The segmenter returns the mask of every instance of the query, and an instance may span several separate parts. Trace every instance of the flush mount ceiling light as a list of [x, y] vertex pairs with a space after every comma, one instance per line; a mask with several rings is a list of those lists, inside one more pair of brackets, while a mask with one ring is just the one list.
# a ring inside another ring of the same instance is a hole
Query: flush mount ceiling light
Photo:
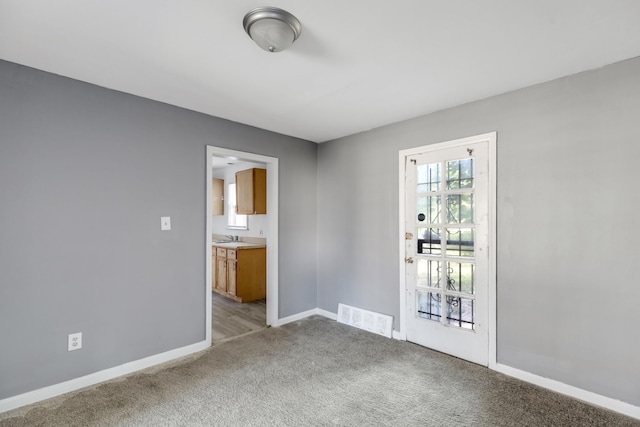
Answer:
[[273, 7], [258, 7], [248, 12], [243, 19], [243, 26], [248, 35], [263, 49], [269, 52], [279, 52], [286, 49], [300, 36], [301, 30], [301, 25], [297, 18], [285, 10]]

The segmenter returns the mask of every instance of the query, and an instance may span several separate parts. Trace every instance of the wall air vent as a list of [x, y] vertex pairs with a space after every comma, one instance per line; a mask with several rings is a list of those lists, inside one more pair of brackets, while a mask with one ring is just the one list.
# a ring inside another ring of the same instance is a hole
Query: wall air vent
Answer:
[[339, 303], [337, 321], [351, 326], [391, 338], [392, 336], [392, 332], [393, 316], [382, 314]]

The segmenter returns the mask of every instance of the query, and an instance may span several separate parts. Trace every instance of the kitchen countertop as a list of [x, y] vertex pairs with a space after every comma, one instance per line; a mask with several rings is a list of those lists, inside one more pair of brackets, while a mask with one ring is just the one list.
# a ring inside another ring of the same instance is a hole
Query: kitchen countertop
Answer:
[[266, 248], [266, 245], [262, 244], [255, 243], [239, 242], [227, 242], [223, 243], [212, 243], [212, 246], [217, 247], [229, 249], [247, 249], [262, 248]]

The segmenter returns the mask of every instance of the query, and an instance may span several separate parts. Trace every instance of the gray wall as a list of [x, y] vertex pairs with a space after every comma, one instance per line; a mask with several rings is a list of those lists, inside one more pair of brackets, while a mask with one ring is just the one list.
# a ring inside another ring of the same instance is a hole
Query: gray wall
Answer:
[[[640, 345], [635, 338], [634, 316], [640, 303], [640, 288], [634, 266], [640, 234], [635, 226], [637, 162], [640, 152], [640, 59], [635, 59], [320, 145], [302, 141], [0, 61], [0, 369], [0, 399], [200, 341], [204, 338], [205, 145], [216, 145], [280, 158], [280, 318], [317, 307], [336, 312], [338, 301], [398, 316], [398, 150], [497, 130], [498, 134], [498, 362], [640, 406], [640, 373], [635, 367]], [[84, 335], [84, 350], [67, 353], [66, 335], [80, 330]], [[159, 216], [171, 215], [173, 231], [159, 232]]]
[[637, 270], [639, 233], [637, 223], [640, 144], [640, 59], [634, 59], [320, 145], [318, 155], [318, 307], [335, 312], [338, 302], [399, 316], [398, 261], [398, 150], [494, 131], [498, 133], [498, 189], [497, 342], [498, 362], [629, 403], [640, 406], [640, 371], [637, 362], [640, 346], [637, 336], [636, 316], [640, 305], [640, 281]]
[[[280, 182], [279, 200], [280, 246], [279, 260], [280, 318], [316, 307], [316, 144], [249, 127], [5, 62], [0, 60], [0, 338], [0, 399], [5, 398], [204, 340], [205, 334], [205, 191], [206, 145], [237, 149], [279, 158]], [[67, 353], [67, 334], [83, 331], [83, 350]], [[171, 215], [173, 231], [160, 232], [160, 216]]]

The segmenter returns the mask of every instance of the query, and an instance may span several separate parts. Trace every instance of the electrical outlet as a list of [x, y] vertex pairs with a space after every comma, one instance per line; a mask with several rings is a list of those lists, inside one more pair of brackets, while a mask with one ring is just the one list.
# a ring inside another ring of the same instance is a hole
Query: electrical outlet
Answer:
[[69, 334], [68, 337], [68, 351], [70, 351], [77, 350], [82, 348], [82, 334], [81, 332], [79, 333]]

